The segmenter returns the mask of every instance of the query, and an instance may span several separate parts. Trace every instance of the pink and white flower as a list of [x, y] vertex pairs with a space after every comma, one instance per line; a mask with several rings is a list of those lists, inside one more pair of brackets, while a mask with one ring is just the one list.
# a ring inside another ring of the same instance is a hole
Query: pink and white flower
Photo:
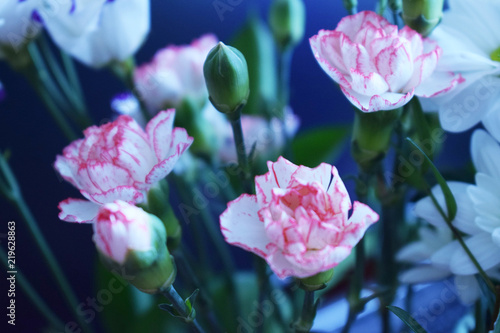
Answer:
[[500, 2], [491, 0], [479, 0], [475, 1], [461, 0], [449, 0], [449, 10], [445, 11], [441, 22], [429, 37], [438, 42], [444, 51], [436, 70], [440, 72], [452, 71], [461, 74], [466, 82], [448, 93], [431, 99], [429, 104], [423, 103], [424, 108], [431, 111], [438, 110], [441, 124], [446, 131], [459, 132], [470, 129], [480, 121], [496, 139], [500, 141], [500, 104], [497, 97], [500, 85], [500, 36], [497, 32], [500, 28]]
[[43, 20], [43, 24], [56, 44], [62, 49], [86, 65], [94, 67], [101, 67], [115, 61], [123, 61], [134, 54], [142, 44], [150, 30], [150, 0], [60, 0], [56, 2], [48, 0], [41, 0], [42, 3], [38, 11]]
[[136, 88], [150, 111], [154, 114], [159, 110], [168, 107], [177, 107], [182, 100], [187, 97], [191, 98], [201, 103], [201, 105], [205, 104], [208, 96], [203, 73], [203, 64], [210, 50], [217, 44], [218, 40], [214, 35], [208, 34], [195, 40], [189, 45], [176, 46], [172, 45], [158, 51], [151, 62], [143, 65], [137, 68], [134, 73], [134, 80]]
[[11, 58], [15, 56], [19, 50], [38, 35], [42, 26], [35, 8], [39, 5], [40, 0], [28, 0], [24, 1], [14, 0], [3, 0], [0, 4], [0, 59], [7, 57]]
[[277, 162], [268, 162], [269, 173], [255, 178], [257, 195], [244, 194], [228, 204], [228, 208], [220, 217], [221, 230], [227, 242], [252, 252], [264, 258], [279, 278], [290, 276], [301, 278], [308, 277], [335, 267], [350, 254], [351, 250], [360, 240], [369, 226], [378, 220], [378, 215], [364, 203], [354, 202], [353, 211], [349, 218], [348, 213], [352, 206], [349, 195], [335, 167], [324, 163], [313, 169], [303, 166], [297, 166], [280, 156]]
[[148, 123], [145, 131], [129, 116], [121, 116], [113, 122], [105, 124], [99, 127], [95, 126], [87, 128], [84, 132], [85, 138], [77, 140], [72, 143], [63, 150], [63, 155], [58, 155], [54, 166], [64, 179], [73, 184], [88, 201], [70, 198], [60, 203], [60, 219], [70, 222], [93, 222], [100, 205], [118, 200], [122, 200], [131, 203], [138, 203], [145, 200], [145, 195], [148, 189], [171, 172], [176, 162], [191, 144], [193, 140], [183, 128], [173, 128], [175, 113], [174, 109], [161, 112]]
[[93, 225], [94, 233], [93, 239], [99, 251], [107, 257], [120, 264], [124, 264], [127, 254], [131, 251], [145, 252], [154, 249], [153, 235], [152, 219], [157, 219], [155, 216], [147, 213], [142, 209], [122, 201], [118, 200], [101, 206], [96, 217], [96, 221]]
[[440, 47], [430, 39], [421, 37], [418, 33], [408, 27], [398, 30], [397, 26], [392, 25], [382, 17], [373, 12], [364, 11], [357, 14], [345, 17], [340, 21], [335, 30], [322, 30], [316, 35], [309, 39], [315, 58], [323, 69], [333, 80], [339, 84], [342, 91], [352, 104], [364, 112], [395, 109], [404, 105], [415, 95], [425, 97], [431, 97], [439, 95], [450, 90], [464, 79], [450, 72], [433, 73], [442, 52]]

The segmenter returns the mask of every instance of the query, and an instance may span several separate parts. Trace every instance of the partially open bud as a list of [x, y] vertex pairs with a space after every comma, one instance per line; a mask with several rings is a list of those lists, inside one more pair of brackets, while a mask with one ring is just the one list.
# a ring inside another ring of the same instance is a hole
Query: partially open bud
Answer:
[[210, 100], [216, 109], [221, 112], [228, 114], [236, 111], [246, 104], [249, 94], [249, 78], [247, 64], [243, 54], [235, 48], [228, 46], [221, 42], [208, 53], [203, 69]]
[[302, 40], [304, 34], [305, 24], [305, 8], [302, 0], [274, 0], [271, 5], [270, 11], [269, 22], [275, 39], [280, 49], [284, 49], [295, 46], [297, 44]]
[[166, 246], [166, 232], [162, 222], [155, 216], [147, 213], [142, 209], [122, 201], [118, 200], [104, 205], [99, 210], [94, 227], [94, 235], [93, 239], [100, 254], [103, 263], [109, 270], [118, 272], [125, 279], [143, 292], [153, 294], [171, 285], [175, 279], [176, 271], [173, 261]]
[[403, 0], [403, 18], [406, 25], [418, 32], [424, 36], [428, 36], [441, 20], [442, 16], [444, 0]]
[[314, 291], [324, 289], [329, 281], [332, 279], [334, 272], [333, 268], [328, 270], [314, 275], [310, 277], [298, 279], [297, 280], [300, 288], [307, 291]]

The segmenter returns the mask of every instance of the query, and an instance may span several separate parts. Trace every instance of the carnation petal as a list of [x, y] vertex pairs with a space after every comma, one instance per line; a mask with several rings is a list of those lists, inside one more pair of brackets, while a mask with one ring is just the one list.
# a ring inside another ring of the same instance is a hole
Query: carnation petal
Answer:
[[[390, 41], [386, 41], [386, 47], [375, 55], [375, 64], [378, 71], [387, 83], [391, 92], [401, 92], [403, 87], [405, 86], [411, 77], [413, 72], [413, 60], [408, 50], [410, 47], [409, 42], [402, 40], [398, 45], [390, 45]], [[378, 41], [382, 41], [384, 39], [378, 39]]]
[[60, 208], [59, 219], [67, 222], [88, 223], [93, 223], [98, 212], [99, 205], [89, 201], [80, 199], [69, 198], [59, 203], [59, 210]]
[[436, 43], [431, 42], [427, 39], [424, 39], [424, 53], [426, 48], [427, 47], [432, 49], [426, 53], [417, 56], [414, 60], [414, 64], [412, 76], [403, 89], [403, 91], [409, 91], [418, 86], [431, 76], [435, 69], [438, 62], [440, 56], [442, 52], [440, 47]]
[[241, 247], [258, 255], [264, 258], [268, 253], [266, 247], [269, 242], [267, 238], [264, 223], [259, 219], [258, 212], [259, 208], [257, 202], [257, 198], [253, 195], [244, 194], [237, 199], [229, 203], [227, 208], [220, 217], [220, 225], [221, 231], [226, 241], [231, 244]]
[[256, 193], [259, 204], [266, 204], [270, 202], [272, 194], [272, 189], [277, 187], [282, 188], [287, 188], [292, 179], [292, 176], [299, 167], [286, 159], [280, 156], [276, 162], [268, 161], [267, 165], [269, 171], [263, 175], [255, 177]]
[[354, 91], [341, 86], [340, 85], [341, 90], [351, 103], [359, 109], [364, 112], [371, 112], [383, 110], [392, 110], [400, 107], [404, 105], [410, 101], [414, 94], [413, 90], [405, 94], [394, 93], [392, 92], [387, 92], [381, 95], [368, 96], [360, 94]]
[[106, 192], [102, 193], [88, 194], [82, 193], [84, 196], [89, 197], [95, 202], [101, 204], [111, 203], [116, 200], [124, 201], [130, 203], [141, 203], [144, 199], [144, 194], [136, 188], [132, 186], [119, 186], [114, 188], [113, 188]]
[[[298, 266], [293, 265], [284, 255], [281, 251], [276, 249], [270, 252], [265, 258], [270, 267], [275, 274], [281, 279], [291, 276], [298, 277], [306, 277], [310, 276], [314, 274]], [[272, 245], [270, 248], [273, 249]]]
[[429, 98], [438, 96], [442, 94], [445, 94], [455, 88], [456, 86], [465, 82], [465, 80], [460, 74], [456, 74], [452, 72], [446, 72], [434, 71], [429, 78], [428, 78], [421, 84], [415, 88], [415, 95], [420, 97]]
[[343, 238], [340, 242], [341, 245], [350, 247], [354, 247], [364, 235], [366, 231], [371, 225], [379, 220], [379, 215], [375, 212], [367, 205], [361, 202], [355, 201], [353, 207], [352, 214], [347, 223], [347, 225], [342, 234]]
[[175, 116], [175, 110], [171, 109], [159, 112], [156, 116], [149, 121], [146, 127], [146, 131], [150, 143], [153, 148], [156, 155], [157, 160], [161, 161], [166, 158], [171, 146], [173, 125]]

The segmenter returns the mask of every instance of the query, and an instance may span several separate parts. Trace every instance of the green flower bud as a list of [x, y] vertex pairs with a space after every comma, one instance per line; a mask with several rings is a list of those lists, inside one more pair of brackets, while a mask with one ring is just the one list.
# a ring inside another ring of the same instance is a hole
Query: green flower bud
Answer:
[[304, 34], [305, 24], [305, 7], [302, 0], [274, 0], [271, 5], [269, 19], [269, 23], [275, 39], [279, 48], [283, 50], [296, 45], [302, 40]]
[[100, 209], [94, 227], [94, 235], [93, 239], [100, 254], [101, 260], [106, 268], [119, 273], [122, 277], [143, 292], [153, 294], [158, 292], [162, 289], [167, 288], [174, 282], [176, 274], [175, 264], [166, 246], [166, 232], [162, 222], [155, 216], [147, 213], [140, 208], [121, 201], [115, 202], [103, 205]]
[[402, 16], [406, 25], [418, 32], [425, 37], [430, 34], [440, 21], [442, 17], [444, 0], [403, 0], [403, 12]]
[[333, 268], [326, 271], [317, 274], [307, 278], [297, 279], [300, 288], [307, 291], [314, 291], [324, 289], [329, 281], [332, 279], [334, 272]]
[[249, 78], [247, 64], [245, 59], [242, 53], [236, 49], [221, 42], [219, 42], [209, 53], [204, 64], [204, 74], [210, 100], [216, 109], [223, 113], [229, 114], [241, 109], [246, 104], [249, 94]]
[[349, 13], [353, 13], [353, 9], [357, 9], [358, 3], [358, 1], [356, 0], [343, 0], [343, 2], [344, 6]]

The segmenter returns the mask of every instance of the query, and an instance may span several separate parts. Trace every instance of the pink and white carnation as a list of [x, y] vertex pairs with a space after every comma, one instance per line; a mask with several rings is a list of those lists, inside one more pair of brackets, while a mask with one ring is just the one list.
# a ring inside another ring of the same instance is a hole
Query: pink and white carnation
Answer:
[[[367, 205], [355, 201], [352, 208], [349, 195], [335, 167], [324, 163], [313, 169], [295, 165], [281, 156], [277, 162], [268, 162], [269, 173], [255, 178], [257, 195], [244, 194], [228, 204], [228, 207], [220, 217], [220, 228], [227, 242], [252, 252], [264, 258], [278, 277], [283, 278], [290, 276], [305, 278], [330, 269], [336, 266], [350, 254], [351, 250], [360, 240], [369, 226], [378, 220], [379, 216]], [[350, 218], [347, 212], [353, 208]]]
[[135, 53], [143, 43], [150, 30], [150, 0], [60, 0], [56, 2], [48, 0], [40, 0], [42, 4], [38, 7], [38, 12], [42, 18], [44, 26], [56, 44], [62, 49], [86, 65], [94, 67], [102, 67], [116, 61], [124, 61]]
[[59, 206], [60, 210], [59, 219], [70, 222], [92, 222], [97, 214], [98, 206], [118, 200], [122, 200], [131, 203], [139, 203], [145, 201], [145, 196], [149, 188], [169, 174], [180, 157], [192, 143], [192, 139], [183, 128], [173, 128], [175, 109], [161, 112], [148, 122], [145, 132], [132, 117], [122, 115], [113, 122], [98, 127], [94, 126], [87, 128], [84, 132], [85, 138], [76, 140], [64, 149], [62, 155], [58, 155], [55, 164], [56, 169], [62, 177], [76, 187], [87, 200], [76, 199], [70, 198], [61, 202]]
[[364, 11], [357, 14], [345, 17], [340, 21], [335, 30], [322, 30], [316, 35], [310, 38], [311, 47], [316, 59], [325, 72], [336, 82], [340, 85], [341, 90], [351, 103], [362, 111], [369, 112], [399, 108], [407, 103], [415, 95], [425, 97], [432, 97], [437, 96], [450, 90], [463, 81], [462, 77], [451, 72], [433, 72], [443, 51], [436, 42], [422, 36], [407, 26], [398, 31], [397, 26], [391, 24], [384, 18], [371, 11]]
[[158, 51], [151, 62], [144, 64], [136, 69], [134, 73], [134, 80], [136, 88], [151, 113], [154, 114], [159, 110], [169, 107], [177, 107], [182, 100], [187, 97], [191, 98], [201, 103], [201, 105], [205, 104], [208, 96], [203, 73], [203, 64], [210, 50], [217, 44], [218, 40], [214, 35], [208, 34], [195, 40], [189, 45], [176, 46], [172, 45]]
[[118, 200], [101, 206], [96, 217], [96, 221], [93, 225], [94, 233], [93, 239], [99, 251], [107, 257], [120, 264], [124, 264], [127, 254], [131, 251], [138, 251], [143, 252], [154, 249], [151, 220], [157, 218], [153, 215], [146, 213], [143, 209], [127, 203], [123, 201]]
[[444, 51], [436, 70], [442, 72], [452, 71], [461, 74], [466, 81], [451, 92], [423, 102], [424, 109], [431, 111], [438, 111], [442, 129], [453, 132], [461, 132], [469, 129], [481, 122], [496, 139], [500, 141], [500, 104], [498, 98], [500, 83], [500, 31], [500, 2], [493, 0], [479, 0], [475, 1], [463, 0], [449, 0], [449, 9], [443, 13], [442, 21], [436, 28], [429, 37], [438, 42]]

